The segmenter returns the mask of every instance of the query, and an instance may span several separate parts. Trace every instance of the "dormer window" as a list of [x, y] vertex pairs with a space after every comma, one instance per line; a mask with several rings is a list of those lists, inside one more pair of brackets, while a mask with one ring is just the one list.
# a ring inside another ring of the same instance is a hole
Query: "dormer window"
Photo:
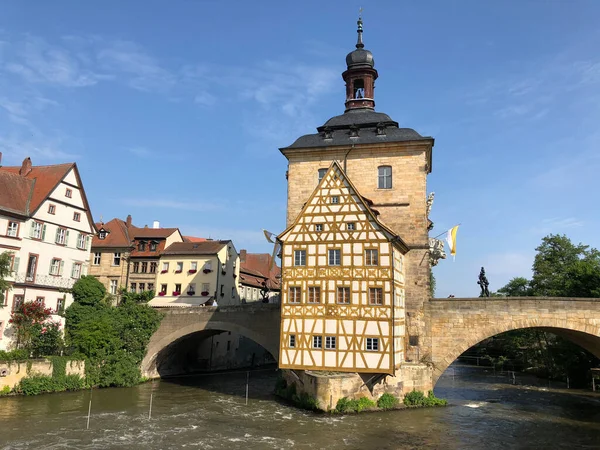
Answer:
[[323, 138], [326, 139], [332, 139], [332, 132], [331, 128], [327, 127], [326, 126], [323, 130]]
[[157, 243], [153, 241], [149, 243], [149, 250], [153, 252], [157, 250]]
[[357, 126], [353, 125], [349, 127], [351, 128], [350, 129], [349, 133], [350, 137], [359, 137], [359, 129]]
[[354, 88], [353, 90], [354, 94], [354, 99], [361, 99], [365, 97], [364, 80], [362, 79], [356, 79], [353, 84]]
[[138, 251], [145, 251], [146, 249], [146, 242], [144, 241], [140, 241], [138, 244]]
[[107, 232], [103, 229], [101, 229], [98, 234], [98, 238], [101, 240], [104, 240], [106, 238]]
[[378, 136], [385, 136], [386, 132], [385, 131], [386, 126], [381, 123], [378, 123], [376, 127], [376, 132]]

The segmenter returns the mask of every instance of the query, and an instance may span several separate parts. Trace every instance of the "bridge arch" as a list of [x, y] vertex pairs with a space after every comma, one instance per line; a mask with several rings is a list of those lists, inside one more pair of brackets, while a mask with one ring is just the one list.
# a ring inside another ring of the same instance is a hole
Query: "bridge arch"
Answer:
[[600, 359], [600, 323], [586, 319], [549, 318], [530, 317], [518, 320], [500, 320], [496, 323], [479, 326], [466, 332], [463, 328], [454, 329], [444, 338], [439, 340], [447, 342], [446, 345], [434, 345], [433, 349], [435, 356], [433, 360], [434, 365], [433, 378], [433, 387], [443, 373], [459, 356], [472, 347], [488, 338], [510, 331], [531, 328], [538, 329], [552, 333], [571, 341]]
[[277, 362], [279, 355], [279, 310], [278, 305], [265, 305], [263, 306], [248, 306], [217, 308], [212, 307], [179, 309], [175, 310], [163, 310], [164, 316], [158, 331], [153, 335], [149, 344], [147, 353], [141, 364], [142, 375], [151, 378], [156, 378], [160, 376], [157, 365], [160, 352], [180, 340], [192, 335], [204, 332], [230, 332], [250, 339], [270, 353]]

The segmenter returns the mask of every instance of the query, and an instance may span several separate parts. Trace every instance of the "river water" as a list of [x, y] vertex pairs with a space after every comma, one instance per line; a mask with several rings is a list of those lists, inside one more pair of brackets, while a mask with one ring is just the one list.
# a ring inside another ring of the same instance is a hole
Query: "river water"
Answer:
[[[204, 376], [167, 381], [158, 381], [131, 388], [118, 388], [80, 392], [0, 399], [0, 449], [175, 449], [487, 449], [600, 449], [600, 396], [590, 392], [511, 385], [507, 377], [486, 372], [480, 368], [455, 366], [448, 369], [434, 390], [438, 396], [448, 399], [451, 405], [444, 408], [416, 409], [343, 416], [309, 413], [279, 402], [271, 393], [276, 377], [275, 371], [259, 371], [250, 373], [249, 402], [245, 405], [246, 373]], [[90, 394], [92, 405], [89, 431], [86, 426]], [[151, 392], [153, 397], [152, 418], [148, 419]], [[518, 377], [517, 383], [528, 382]]]

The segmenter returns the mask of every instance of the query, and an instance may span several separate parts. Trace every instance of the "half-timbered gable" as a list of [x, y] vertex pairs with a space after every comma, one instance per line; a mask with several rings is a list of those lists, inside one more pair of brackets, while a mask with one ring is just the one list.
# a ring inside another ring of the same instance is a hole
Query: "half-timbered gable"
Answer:
[[280, 368], [392, 373], [403, 357], [404, 319], [404, 282], [403, 261], [407, 248], [401, 239], [377, 219], [377, 211], [370, 208], [369, 201], [361, 196], [337, 162], [333, 162], [296, 219], [279, 237], [282, 244], [282, 315]]

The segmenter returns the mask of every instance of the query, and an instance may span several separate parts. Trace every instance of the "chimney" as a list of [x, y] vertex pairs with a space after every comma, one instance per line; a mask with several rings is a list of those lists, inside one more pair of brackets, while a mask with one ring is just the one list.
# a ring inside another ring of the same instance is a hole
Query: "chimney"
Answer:
[[132, 225], [132, 216], [130, 215], [128, 215], [126, 219], [126, 224], [127, 228], [130, 228]]
[[160, 227], [160, 222], [155, 220], [154, 222], [153, 220], [153, 226], [151, 226], [155, 229], [161, 228]]
[[243, 249], [241, 250], [239, 255], [240, 259], [240, 263], [244, 263], [246, 260], [247, 250]]
[[0, 167], [1, 167], [2, 153], [1, 151], [0, 154]]
[[32, 163], [30, 157], [26, 157], [23, 161], [22, 165], [19, 171], [19, 175], [26, 177], [32, 170]]

